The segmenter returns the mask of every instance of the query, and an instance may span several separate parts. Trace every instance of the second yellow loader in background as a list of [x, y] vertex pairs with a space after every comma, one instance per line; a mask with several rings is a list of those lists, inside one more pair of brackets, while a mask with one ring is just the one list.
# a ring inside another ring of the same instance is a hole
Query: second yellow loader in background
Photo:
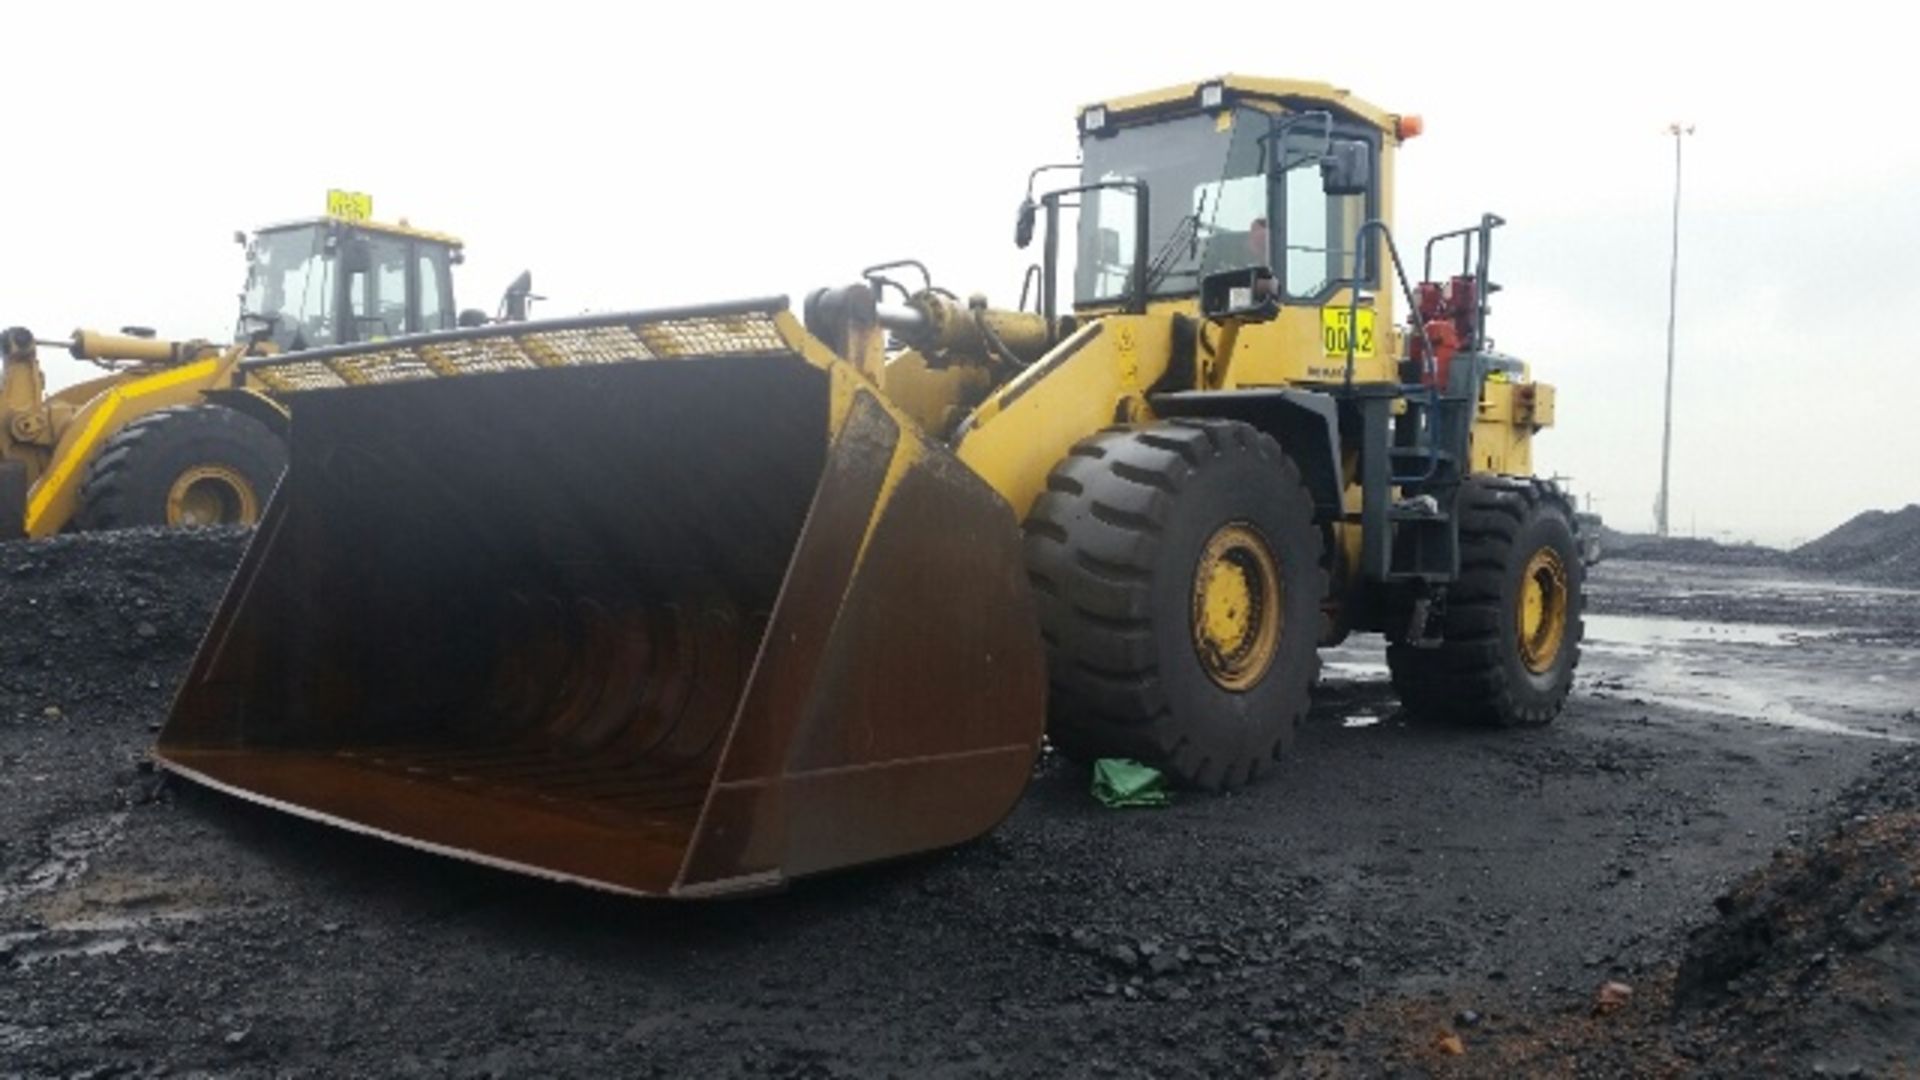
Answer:
[[1394, 152], [1418, 125], [1319, 83], [1232, 77], [1103, 102], [1083, 110], [1078, 181], [1023, 202], [1015, 236], [1042, 242], [1035, 304], [1003, 310], [873, 268], [861, 283], [813, 293], [799, 319], [778, 299], [430, 334], [246, 362], [249, 375], [292, 408], [290, 466], [185, 683], [156, 751], [167, 769], [297, 813], [490, 864], [652, 896], [758, 890], [806, 874], [958, 843], [992, 828], [1021, 795], [1045, 731], [1071, 757], [1134, 756], [1194, 788], [1229, 789], [1273, 767], [1306, 709], [1321, 646], [1356, 630], [1384, 633], [1395, 685], [1413, 715], [1499, 725], [1545, 724], [1562, 709], [1579, 655], [1582, 576], [1570, 506], [1553, 484], [1532, 476], [1532, 437], [1553, 420], [1553, 392], [1486, 337], [1491, 217], [1429, 243], [1419, 281], [1408, 275], [1390, 233]]
[[[243, 377], [241, 358], [485, 324], [484, 312], [455, 313], [451, 268], [462, 260], [463, 243], [453, 236], [368, 220], [370, 197], [334, 191], [328, 215], [269, 226], [237, 238], [246, 244], [248, 274], [233, 344], [157, 340], [149, 329], [131, 328], [114, 335], [83, 329], [60, 344], [74, 360], [95, 364], [107, 372], [49, 394], [36, 337], [22, 327], [0, 331], [0, 538], [143, 526], [250, 525], [257, 522], [285, 464], [286, 409]], [[531, 280], [523, 274], [502, 303], [502, 319], [524, 319]]]

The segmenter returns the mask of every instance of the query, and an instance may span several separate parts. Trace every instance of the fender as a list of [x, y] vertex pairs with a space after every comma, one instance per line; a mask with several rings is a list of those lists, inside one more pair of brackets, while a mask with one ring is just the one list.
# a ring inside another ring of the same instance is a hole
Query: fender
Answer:
[[257, 420], [283, 440], [287, 437], [290, 414], [287, 406], [262, 391], [249, 388], [235, 387], [205, 391], [203, 396], [209, 403], [221, 405]]
[[1168, 418], [1216, 418], [1243, 421], [1273, 437], [1298, 467], [1315, 505], [1317, 522], [1339, 521], [1343, 513], [1343, 488], [1337, 407], [1330, 394], [1298, 389], [1242, 389], [1215, 391], [1183, 391], [1150, 395], [1149, 401], [1157, 415]]
[[115, 384], [89, 401], [75, 416], [56, 445], [48, 470], [35, 482], [29, 494], [26, 518], [26, 532], [36, 539], [56, 534], [67, 526], [77, 510], [77, 496], [88, 465], [111, 436], [139, 417], [161, 408], [190, 403], [201, 398], [205, 387], [217, 382], [230, 365], [226, 359], [216, 356]]

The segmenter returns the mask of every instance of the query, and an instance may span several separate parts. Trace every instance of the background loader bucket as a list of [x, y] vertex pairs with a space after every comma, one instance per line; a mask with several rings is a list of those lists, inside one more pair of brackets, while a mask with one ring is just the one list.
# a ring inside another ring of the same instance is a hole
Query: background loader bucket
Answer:
[[539, 874], [646, 894], [695, 895], [768, 887], [786, 878], [960, 843], [993, 828], [1024, 790], [1044, 725], [1044, 666], [1012, 511], [982, 481], [888, 408], [853, 369], [835, 360], [780, 307], [768, 305], [528, 324], [299, 354], [248, 369], [291, 404], [290, 466], [202, 645], [155, 752], [166, 768], [251, 799], [436, 851]]

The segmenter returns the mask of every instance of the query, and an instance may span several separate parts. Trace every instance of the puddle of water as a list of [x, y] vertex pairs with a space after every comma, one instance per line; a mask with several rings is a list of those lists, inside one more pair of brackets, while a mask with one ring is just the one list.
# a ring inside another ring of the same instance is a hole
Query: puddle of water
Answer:
[[1321, 651], [1321, 665], [1323, 678], [1352, 682], [1385, 682], [1391, 677], [1385, 661], [1385, 642], [1380, 637], [1369, 634], [1357, 634], [1346, 642], [1336, 647]]
[[72, 823], [55, 830], [47, 837], [48, 857], [28, 871], [16, 884], [0, 884], [0, 905], [26, 896], [54, 889], [78, 878], [85, 873], [92, 855], [117, 840], [121, 835], [126, 817], [124, 812]]
[[1797, 581], [1777, 578], [1762, 578], [1733, 581], [1722, 587], [1684, 587], [1675, 591], [1680, 595], [1712, 597], [1754, 595], [1798, 598], [1827, 596], [1836, 597], [1856, 597], [1876, 599], [1906, 599], [1920, 596], [1920, 590], [1889, 586], [1826, 580]]
[[[1667, 617], [1589, 615], [1583, 650], [1592, 660], [1582, 668], [1583, 683], [1662, 707], [1817, 733], [1900, 742], [1915, 740], [1828, 718], [1834, 713], [1872, 715], [1886, 710], [1899, 694], [1884, 676], [1873, 678], [1846, 672], [1844, 665], [1828, 668], [1837, 637], [1845, 631], [1760, 624], [1719, 624]], [[1794, 657], [1794, 649], [1817, 644], [1822, 661]]]
[[[1829, 670], [1826, 661], [1847, 648], [1844, 629], [1749, 623], [1722, 623], [1661, 616], [1592, 615], [1585, 616], [1584, 658], [1575, 693], [1600, 689], [1665, 708], [1823, 734], [1901, 742], [1920, 741], [1903, 735], [1877, 731], [1817, 714], [1894, 717], [1909, 708], [1918, 679]], [[1363, 635], [1323, 654], [1322, 672], [1329, 679], [1351, 682], [1384, 682], [1390, 677], [1380, 639]], [[1880, 653], [1876, 662], [1919, 673], [1911, 654]], [[1379, 724], [1382, 718], [1358, 713], [1344, 716], [1342, 728], [1362, 728]], [[1803, 661], [1792, 656], [1793, 650], [1812, 645], [1825, 660]]]
[[74, 941], [50, 942], [43, 939], [51, 938], [50, 934], [12, 935], [16, 939], [24, 938], [29, 940], [15, 945], [14, 963], [21, 968], [27, 968], [54, 960], [118, 955], [131, 949], [145, 954], [163, 954], [175, 951], [174, 945], [156, 938], [108, 937], [89, 937]]
[[208, 913], [197, 909], [180, 909], [153, 914], [129, 915], [100, 915], [75, 918], [49, 923], [49, 930], [56, 932], [83, 933], [118, 933], [142, 931], [174, 923], [201, 921]]
[[1657, 616], [1586, 615], [1583, 646], [1611, 646], [1630, 655], [1649, 654], [1664, 647], [1691, 645], [1743, 645], [1776, 648], [1788, 647], [1808, 641], [1834, 637], [1843, 631], [1825, 628], [1813, 630], [1781, 625], [1741, 623], [1712, 623]]
[[198, 910], [183, 909], [159, 914], [137, 915], [104, 915], [51, 922], [46, 929], [0, 935], [0, 951], [11, 955], [13, 963], [24, 968], [61, 958], [115, 956], [132, 949], [142, 953], [157, 954], [174, 952], [177, 946], [164, 935], [156, 933], [170, 924], [198, 921], [204, 913]]
[[1911, 737], [1856, 727], [1810, 715], [1785, 702], [1775, 699], [1755, 699], [1747, 703], [1751, 707], [1741, 708], [1740, 703], [1655, 693], [1651, 694], [1635, 692], [1635, 697], [1648, 703], [1678, 710], [1734, 719], [1747, 720], [1775, 726], [1820, 733], [1906, 744], [1918, 741]]

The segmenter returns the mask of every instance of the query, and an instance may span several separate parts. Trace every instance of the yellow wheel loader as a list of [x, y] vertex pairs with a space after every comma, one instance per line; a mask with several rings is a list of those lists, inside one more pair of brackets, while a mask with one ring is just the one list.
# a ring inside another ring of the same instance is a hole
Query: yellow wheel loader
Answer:
[[1581, 645], [1582, 568], [1566, 498], [1531, 472], [1532, 437], [1553, 421], [1553, 391], [1487, 337], [1491, 217], [1428, 243], [1415, 281], [1390, 230], [1394, 154], [1419, 125], [1320, 83], [1232, 77], [1095, 104], [1081, 112], [1078, 179], [1022, 202], [1015, 240], [1042, 238], [1033, 303], [1000, 310], [880, 265], [855, 284], [814, 292], [797, 318], [783, 298], [499, 326], [246, 360], [246, 374], [292, 410], [290, 462], [155, 747], [167, 769], [260, 802], [437, 852], [634, 894], [687, 897], [765, 889], [802, 875], [957, 844], [990, 830], [1020, 798], [1046, 734], [1072, 758], [1130, 755], [1197, 789], [1249, 783], [1284, 754], [1308, 703], [1320, 647], [1356, 630], [1386, 635], [1394, 682], [1411, 714], [1512, 727], [1550, 722], [1566, 698]]
[[[73, 358], [98, 364], [109, 373], [48, 395], [36, 345], [47, 345], [17, 326], [0, 336], [5, 368], [0, 374], [0, 534], [42, 537], [65, 531], [165, 525], [254, 524], [285, 464], [285, 409], [246, 383], [238, 362], [245, 356], [312, 348], [485, 323], [484, 312], [455, 313], [450, 268], [461, 260], [462, 244], [449, 235], [329, 215], [270, 227], [236, 237], [247, 245], [248, 273], [234, 345], [161, 341], [137, 327], [116, 335], [77, 330], [64, 346]], [[508, 294], [507, 305], [524, 317], [531, 281], [525, 275]]]

